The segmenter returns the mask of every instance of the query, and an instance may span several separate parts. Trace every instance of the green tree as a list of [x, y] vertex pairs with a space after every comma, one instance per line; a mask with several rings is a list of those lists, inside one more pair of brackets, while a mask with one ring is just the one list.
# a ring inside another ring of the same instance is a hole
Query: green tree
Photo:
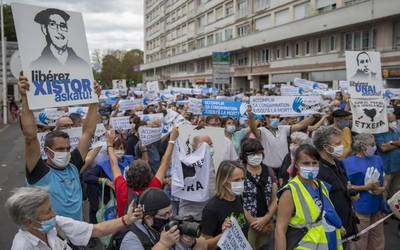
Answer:
[[143, 62], [143, 51], [142, 51], [138, 49], [134, 49], [125, 53], [125, 54], [122, 60], [122, 69], [128, 82], [133, 80], [135, 84], [141, 82], [142, 82], [142, 74], [139, 70], [140, 64], [144, 63]]
[[3, 5], [4, 17], [4, 32], [7, 39], [7, 41], [17, 41], [17, 39], [14, 24], [11, 8], [11, 6], [9, 5]]
[[113, 55], [107, 55], [103, 57], [102, 62], [102, 69], [100, 74], [101, 78], [101, 79], [104, 83], [104, 87], [107, 88], [112, 88], [112, 80], [115, 79], [123, 79], [124, 75], [122, 71], [121, 64], [120, 60]]

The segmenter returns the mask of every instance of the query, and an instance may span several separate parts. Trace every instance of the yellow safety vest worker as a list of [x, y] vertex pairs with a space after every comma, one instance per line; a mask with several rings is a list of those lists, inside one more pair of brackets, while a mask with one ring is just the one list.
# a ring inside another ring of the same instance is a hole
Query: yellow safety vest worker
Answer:
[[[286, 185], [290, 188], [295, 208], [295, 215], [289, 220], [289, 226], [296, 228], [302, 228], [307, 227], [308, 231], [295, 249], [300, 250], [327, 250], [329, 249], [326, 235], [322, 221], [316, 222], [317, 219], [321, 211], [306, 188], [297, 176]], [[342, 244], [340, 243], [341, 237], [339, 229], [336, 229], [336, 236], [338, 244], [337, 249], [339, 250], [343, 250]], [[320, 182], [322, 186], [322, 192], [331, 203], [328, 190], [322, 182]]]

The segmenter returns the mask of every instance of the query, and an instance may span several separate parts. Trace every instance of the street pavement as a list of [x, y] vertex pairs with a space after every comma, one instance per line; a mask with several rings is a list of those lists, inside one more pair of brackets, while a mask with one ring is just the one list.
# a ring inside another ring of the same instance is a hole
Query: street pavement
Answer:
[[[9, 197], [10, 192], [13, 188], [23, 186], [25, 183], [24, 150], [24, 143], [22, 134], [18, 125], [13, 124], [4, 127], [0, 127], [0, 208], [0, 250], [7, 250], [11, 248], [13, 238], [18, 229], [11, 220], [7, 212], [4, 208], [5, 201]], [[389, 219], [385, 225], [386, 250], [396, 250], [400, 249], [400, 238], [398, 235], [397, 226], [399, 222], [393, 219]]]

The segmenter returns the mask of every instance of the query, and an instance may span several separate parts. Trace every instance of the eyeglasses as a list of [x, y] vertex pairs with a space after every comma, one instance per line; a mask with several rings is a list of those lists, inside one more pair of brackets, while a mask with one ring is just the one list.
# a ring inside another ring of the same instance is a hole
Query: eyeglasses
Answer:
[[65, 32], [68, 31], [68, 28], [66, 23], [62, 23], [58, 24], [56, 22], [52, 21], [51, 20], [48, 24], [48, 27], [51, 29], [56, 30], [58, 29]]

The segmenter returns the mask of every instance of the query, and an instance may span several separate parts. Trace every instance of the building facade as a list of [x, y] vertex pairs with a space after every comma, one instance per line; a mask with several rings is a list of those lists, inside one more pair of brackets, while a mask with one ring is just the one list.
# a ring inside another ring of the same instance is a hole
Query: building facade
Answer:
[[[264, 84], [291, 82], [296, 77], [335, 85], [338, 80], [346, 80], [345, 57], [345, 50], [368, 50], [381, 52], [382, 72], [387, 87], [400, 87], [400, 0], [162, 0], [145, 0], [144, 8], [145, 38], [145, 62], [141, 67], [144, 77], [144, 81], [157, 80], [163, 84], [181, 87], [187, 87], [204, 84], [213, 85], [220, 88], [246, 89], [260, 89]], [[212, 52], [230, 52], [230, 84], [212, 83]]]

